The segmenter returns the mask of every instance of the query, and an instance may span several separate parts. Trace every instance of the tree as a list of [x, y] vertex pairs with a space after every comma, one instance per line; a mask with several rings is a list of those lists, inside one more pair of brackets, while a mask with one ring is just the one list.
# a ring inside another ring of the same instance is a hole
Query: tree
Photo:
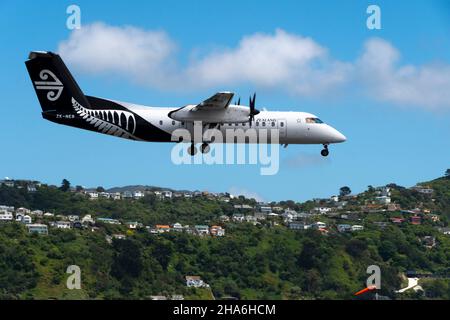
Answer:
[[445, 173], [445, 177], [449, 179], [450, 179], [450, 169], [447, 169]]
[[105, 192], [105, 190], [102, 186], [98, 186], [96, 189], [97, 192]]
[[351, 193], [351, 189], [347, 186], [344, 186], [340, 188], [340, 196], [346, 196], [350, 194]]
[[77, 193], [78, 192], [82, 192], [84, 189], [82, 186], [78, 185], [75, 187]]
[[70, 190], [70, 186], [71, 186], [70, 182], [66, 179], [63, 179], [62, 182], [60, 189], [61, 191], [66, 192]]

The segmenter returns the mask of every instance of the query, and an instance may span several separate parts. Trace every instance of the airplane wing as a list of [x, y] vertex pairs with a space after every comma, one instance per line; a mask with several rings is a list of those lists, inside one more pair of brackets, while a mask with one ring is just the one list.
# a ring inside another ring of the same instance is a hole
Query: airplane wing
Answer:
[[193, 110], [214, 110], [223, 109], [227, 108], [231, 101], [234, 95], [234, 93], [228, 92], [219, 92], [197, 105]]

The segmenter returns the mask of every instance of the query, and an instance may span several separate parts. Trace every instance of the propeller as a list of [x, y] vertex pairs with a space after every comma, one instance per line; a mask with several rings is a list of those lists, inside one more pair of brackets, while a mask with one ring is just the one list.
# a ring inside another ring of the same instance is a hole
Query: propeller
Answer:
[[252, 98], [250, 95], [249, 102], [250, 111], [249, 118], [249, 122], [250, 128], [252, 125], [253, 120], [254, 122], [254, 116], [260, 113], [260, 111], [255, 108], [256, 93], [255, 92]]
[[240, 105], [240, 96], [238, 100], [236, 104], [235, 102], [235, 105]]

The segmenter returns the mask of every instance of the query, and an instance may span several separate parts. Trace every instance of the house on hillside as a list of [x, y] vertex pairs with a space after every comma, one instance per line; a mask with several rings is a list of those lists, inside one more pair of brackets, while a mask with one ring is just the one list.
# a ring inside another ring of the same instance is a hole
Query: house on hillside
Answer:
[[134, 191], [133, 194], [133, 198], [137, 200], [142, 198], [146, 195], [143, 194], [145, 193], [139, 190], [136, 191]]
[[395, 224], [400, 224], [406, 221], [404, 220], [406, 219], [395, 217], [391, 218], [390, 217], [390, 221]]
[[183, 230], [183, 226], [179, 223], [175, 223], [174, 225], [173, 223], [172, 230], [178, 232], [182, 232]]
[[416, 215], [417, 216], [411, 216], [410, 219], [411, 224], [416, 225], [420, 225], [422, 221], [422, 218], [421, 217]]
[[263, 212], [256, 212], [255, 211], [254, 216], [257, 220], [266, 220], [267, 218], [267, 213]]
[[326, 223], [318, 221], [319, 222], [316, 222], [312, 224], [312, 228], [320, 230], [318, 229], [325, 229], [327, 227]]
[[137, 221], [133, 221], [131, 222], [127, 222], [126, 224], [128, 228], [133, 230], [139, 228], [143, 227], [142, 223], [136, 222]]
[[352, 230], [352, 226], [348, 224], [338, 224], [337, 227], [338, 231], [342, 233], [345, 232], [350, 232]]
[[30, 214], [38, 217], [42, 217], [44, 213], [42, 210], [35, 210], [30, 213]]
[[201, 288], [204, 287], [209, 287], [209, 285], [204, 282], [201, 278], [200, 276], [185, 276], [186, 282], [186, 286], [189, 287]]
[[210, 230], [210, 234], [213, 236], [221, 237], [225, 235], [225, 229], [224, 229], [220, 226], [211, 226]]
[[54, 223], [53, 226], [59, 229], [71, 229], [71, 222], [67, 221], [58, 221]]
[[47, 225], [43, 224], [27, 224], [28, 233], [34, 233], [48, 235], [48, 229]]
[[85, 215], [81, 220], [81, 222], [84, 224], [94, 224], [95, 222], [91, 215], [89, 214]]
[[3, 211], [4, 212], [0, 214], [0, 221], [13, 221], [14, 218], [12, 213]]
[[170, 230], [170, 226], [168, 225], [156, 225], [155, 227], [158, 233], [162, 233], [169, 232]]
[[411, 190], [413, 190], [425, 195], [432, 195], [434, 191], [433, 189], [426, 186], [421, 186], [417, 185], [411, 188]]
[[92, 191], [94, 192], [87, 192], [88, 197], [92, 200], [95, 200], [99, 198], [99, 193], [97, 192]]
[[168, 190], [164, 190], [163, 192], [162, 190], [162, 194], [165, 199], [171, 199], [173, 194], [172, 191]]
[[121, 224], [121, 222], [119, 220], [110, 218], [97, 218], [98, 222], [106, 223], [111, 224]]
[[206, 225], [195, 225], [195, 230], [198, 235], [209, 235], [209, 227]]
[[294, 230], [305, 230], [310, 228], [311, 226], [302, 222], [290, 222], [289, 225], [289, 229]]
[[391, 198], [388, 196], [377, 196], [376, 198], [375, 196], [375, 201], [380, 204], [385, 205], [390, 204], [391, 202]]
[[245, 218], [244, 214], [238, 213], [234, 213], [232, 216], [232, 220], [236, 222], [243, 222]]
[[351, 231], [353, 232], [357, 231], [361, 231], [364, 230], [364, 226], [360, 225], [352, 225], [351, 227]]

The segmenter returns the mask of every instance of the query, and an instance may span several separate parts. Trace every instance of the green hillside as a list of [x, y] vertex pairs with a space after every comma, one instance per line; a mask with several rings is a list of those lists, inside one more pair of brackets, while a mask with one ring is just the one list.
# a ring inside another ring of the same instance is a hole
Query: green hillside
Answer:
[[[420, 225], [390, 223], [390, 218], [402, 213], [382, 211], [368, 214], [357, 210], [357, 223], [364, 225], [364, 230], [351, 233], [337, 233], [336, 224], [343, 222], [333, 216], [321, 216], [315, 219], [325, 221], [329, 227], [327, 235], [315, 230], [291, 230], [279, 219], [267, 220], [259, 224], [219, 221], [221, 215], [231, 216], [235, 211], [233, 205], [239, 203], [255, 204], [255, 200], [240, 198], [226, 202], [204, 197], [163, 200], [149, 194], [138, 200], [121, 200], [99, 199], [94, 201], [81, 194], [43, 185], [34, 192], [29, 192], [24, 188], [0, 186], [0, 204], [41, 210], [63, 215], [75, 214], [114, 218], [123, 221], [138, 221], [145, 225], [182, 223], [192, 225], [196, 224], [221, 225], [227, 230], [224, 237], [200, 236], [183, 232], [172, 232], [161, 234], [150, 234], [146, 228], [131, 230], [125, 225], [111, 225], [97, 222], [96, 229], [89, 228], [64, 230], [49, 228], [49, 235], [28, 234], [26, 227], [20, 222], [0, 222], [0, 299], [148, 299], [156, 295], [183, 295], [185, 299], [233, 298], [244, 299], [352, 299], [354, 293], [365, 287], [366, 267], [375, 264], [380, 266], [382, 271], [382, 284], [381, 293], [395, 299], [410, 298], [439, 298], [450, 299], [449, 279], [426, 283], [427, 296], [400, 295], [395, 293], [402, 285], [404, 273], [409, 270], [433, 274], [448, 274], [450, 269], [450, 236], [440, 233], [439, 228], [446, 227], [450, 211], [450, 179], [446, 177], [420, 184], [435, 189], [432, 197], [426, 197], [409, 189], [393, 186], [392, 199], [406, 208], [425, 207], [440, 217], [437, 223], [424, 218]], [[77, 264], [81, 269], [82, 290], [69, 290], [66, 286], [66, 267]], [[199, 275], [211, 288], [187, 288], [185, 281], [186, 275]], [[355, 197], [349, 208], [357, 208], [368, 202], [370, 190]], [[308, 205], [290, 201], [275, 204], [287, 208], [305, 209]], [[424, 246], [421, 239], [427, 236], [434, 237], [436, 243], [431, 249]], [[124, 235], [127, 239], [113, 239], [108, 243], [107, 236]], [[382, 220], [387, 224], [383, 229], [373, 223]], [[47, 223], [57, 218], [40, 218], [40, 222]]]

